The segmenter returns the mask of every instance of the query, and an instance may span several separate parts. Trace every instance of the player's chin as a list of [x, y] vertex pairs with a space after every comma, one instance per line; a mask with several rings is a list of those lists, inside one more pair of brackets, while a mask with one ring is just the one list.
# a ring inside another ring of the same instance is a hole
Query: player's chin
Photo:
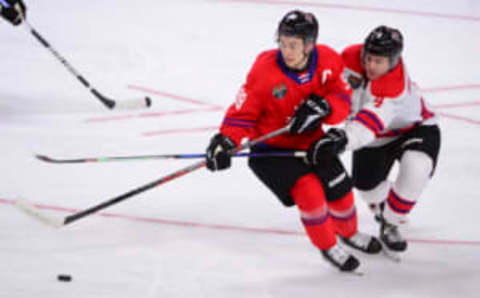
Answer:
[[367, 72], [366, 75], [369, 80], [374, 80], [378, 78], [379, 76], [379, 74], [372, 72]]
[[296, 59], [290, 58], [284, 58], [285, 64], [290, 68], [295, 68], [297, 66], [298, 62]]

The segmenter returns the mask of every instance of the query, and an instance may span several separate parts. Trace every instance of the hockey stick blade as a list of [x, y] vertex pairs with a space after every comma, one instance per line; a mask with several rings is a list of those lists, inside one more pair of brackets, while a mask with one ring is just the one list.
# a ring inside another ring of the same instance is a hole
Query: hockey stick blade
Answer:
[[152, 102], [150, 98], [148, 97], [143, 97], [145, 98], [140, 98], [122, 101], [115, 101], [115, 103], [112, 109], [117, 110], [133, 110], [147, 108], [151, 106]]
[[31, 203], [23, 199], [19, 199], [15, 201], [15, 205], [19, 210], [45, 224], [57, 228], [65, 225], [65, 219], [61, 218], [57, 218], [51, 217], [45, 214], [35, 206]]
[[49, 157], [44, 155], [36, 154], [35, 157], [40, 160], [46, 162], [53, 163], [57, 163], [58, 161]]
[[55, 159], [45, 155], [36, 154], [35, 157], [40, 160], [49, 163], [54, 163], [58, 164], [65, 163], [82, 163], [87, 162], [86, 160], [82, 159], [78, 159], [72, 160], [74, 159], [69, 160], [65, 160]]

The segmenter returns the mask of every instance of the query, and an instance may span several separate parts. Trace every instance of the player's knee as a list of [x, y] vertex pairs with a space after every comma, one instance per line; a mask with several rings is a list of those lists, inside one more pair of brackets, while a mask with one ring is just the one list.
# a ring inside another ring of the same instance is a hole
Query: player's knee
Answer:
[[400, 164], [399, 172], [395, 184], [395, 190], [399, 192], [402, 195], [417, 200], [429, 180], [431, 172], [433, 168], [433, 161], [427, 154], [417, 151], [406, 151], [402, 157]]
[[307, 174], [299, 179], [292, 188], [290, 193], [295, 202], [298, 207], [302, 212], [307, 211], [317, 210], [322, 207], [326, 207], [326, 200], [324, 191], [322, 185], [318, 179], [314, 174]]
[[391, 187], [391, 182], [387, 180], [381, 181], [378, 185], [371, 189], [367, 190], [357, 190], [358, 195], [366, 202], [369, 204], [377, 204], [385, 200]]

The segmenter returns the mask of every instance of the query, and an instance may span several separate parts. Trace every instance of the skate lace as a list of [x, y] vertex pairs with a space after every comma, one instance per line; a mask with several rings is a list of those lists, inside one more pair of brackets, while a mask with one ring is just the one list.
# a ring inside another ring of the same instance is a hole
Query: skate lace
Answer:
[[364, 234], [360, 232], [357, 232], [355, 235], [347, 239], [351, 242], [356, 246], [359, 247], [366, 249], [370, 243], [371, 239], [371, 236]]
[[333, 259], [340, 264], [344, 264], [346, 262], [350, 255], [338, 244], [331, 248], [332, 249], [327, 250], [327, 254]]

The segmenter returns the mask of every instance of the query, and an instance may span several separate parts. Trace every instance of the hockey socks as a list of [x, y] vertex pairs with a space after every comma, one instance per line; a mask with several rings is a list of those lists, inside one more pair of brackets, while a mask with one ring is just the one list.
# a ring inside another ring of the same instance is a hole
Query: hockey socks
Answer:
[[324, 250], [330, 248], [336, 244], [336, 239], [335, 230], [328, 209], [322, 185], [321, 184], [314, 174], [307, 174], [299, 179], [291, 190], [291, 194], [301, 214], [301, 220], [307, 234], [314, 245], [321, 250]]

